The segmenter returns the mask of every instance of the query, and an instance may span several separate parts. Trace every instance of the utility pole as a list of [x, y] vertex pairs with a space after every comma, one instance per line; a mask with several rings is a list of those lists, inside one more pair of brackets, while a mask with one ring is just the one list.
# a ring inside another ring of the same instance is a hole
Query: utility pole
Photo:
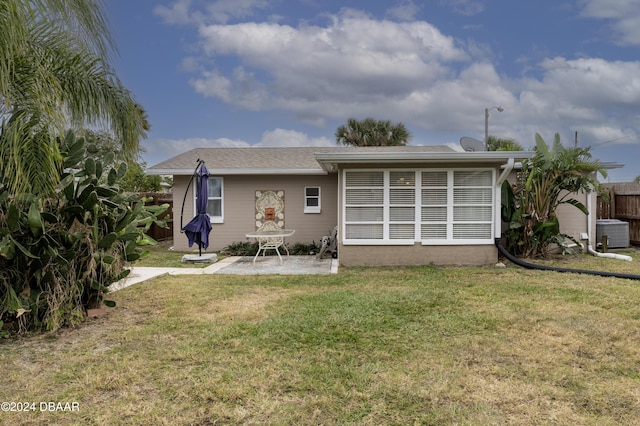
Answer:
[[577, 148], [578, 146], [578, 131], [575, 131], [575, 136], [574, 147]]

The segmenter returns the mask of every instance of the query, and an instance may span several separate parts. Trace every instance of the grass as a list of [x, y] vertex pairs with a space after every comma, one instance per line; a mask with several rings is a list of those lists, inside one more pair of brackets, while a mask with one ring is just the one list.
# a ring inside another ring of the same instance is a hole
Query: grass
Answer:
[[[508, 268], [478, 267], [408, 267], [404, 268], [342, 268], [338, 275], [298, 276], [244, 276], [200, 275], [163, 277], [116, 292], [111, 296], [119, 304], [105, 317], [56, 333], [0, 343], [0, 361], [4, 367], [0, 396], [1, 401], [30, 401], [79, 402], [79, 412], [0, 413], [0, 424], [189, 425], [226, 424], [432, 424], [490, 425], [501, 424], [632, 425], [640, 418], [640, 287], [638, 281]], [[606, 268], [640, 274], [639, 263], [581, 257], [553, 261], [584, 269]]]
[[209, 266], [209, 264], [193, 263], [182, 263], [182, 256], [185, 254], [198, 254], [197, 246], [194, 246], [194, 250], [187, 252], [178, 252], [171, 249], [173, 244], [172, 240], [158, 242], [158, 244], [154, 246], [149, 245], [144, 247], [144, 250], [148, 252], [145, 256], [133, 263], [132, 266], [159, 267], [181, 268], [183, 267], [192, 268], [196, 268]]

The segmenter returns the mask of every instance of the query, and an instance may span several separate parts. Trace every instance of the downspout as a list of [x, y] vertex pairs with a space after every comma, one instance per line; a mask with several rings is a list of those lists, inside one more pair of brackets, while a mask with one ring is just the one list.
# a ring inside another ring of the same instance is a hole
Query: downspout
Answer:
[[508, 177], [514, 167], [515, 161], [513, 157], [509, 157], [507, 161], [508, 162], [504, 165], [504, 169], [498, 178], [494, 190], [494, 238], [500, 238], [501, 234], [501, 226], [502, 222], [501, 217], [501, 190], [502, 184]]

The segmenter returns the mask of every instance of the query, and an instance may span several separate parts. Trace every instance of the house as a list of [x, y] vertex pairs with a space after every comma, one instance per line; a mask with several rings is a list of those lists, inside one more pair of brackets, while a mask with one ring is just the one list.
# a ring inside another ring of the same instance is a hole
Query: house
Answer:
[[[338, 252], [341, 265], [479, 265], [496, 263], [498, 255], [494, 242], [502, 233], [500, 210], [502, 182], [511, 176], [519, 161], [534, 156], [533, 152], [492, 151], [488, 152], [459, 152], [445, 146], [405, 146], [397, 147], [202, 148], [189, 151], [146, 169], [149, 174], [174, 175], [174, 247], [178, 250], [189, 250], [186, 236], [180, 232], [180, 215], [184, 199], [183, 225], [193, 217], [195, 201], [193, 186], [189, 184], [198, 160], [204, 160], [210, 173], [209, 212], [212, 224], [209, 251], [218, 251], [235, 242], [246, 241], [245, 234], [260, 228], [267, 222], [280, 228], [294, 229], [295, 233], [287, 243], [318, 241], [338, 225]], [[595, 216], [586, 219], [583, 214], [580, 220], [568, 220], [566, 232], [578, 239], [583, 233], [595, 234]], [[585, 196], [579, 201], [595, 205], [595, 197]]]

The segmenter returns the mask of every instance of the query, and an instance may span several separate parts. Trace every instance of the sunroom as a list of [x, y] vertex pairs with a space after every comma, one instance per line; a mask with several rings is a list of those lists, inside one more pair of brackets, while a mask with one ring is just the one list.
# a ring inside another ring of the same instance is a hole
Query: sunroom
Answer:
[[501, 233], [500, 205], [501, 185], [520, 160], [532, 156], [529, 152], [360, 152], [318, 153], [315, 157], [326, 169], [338, 173], [338, 251], [341, 265], [416, 265], [431, 264], [476, 265], [496, 263], [498, 255], [494, 242]]

